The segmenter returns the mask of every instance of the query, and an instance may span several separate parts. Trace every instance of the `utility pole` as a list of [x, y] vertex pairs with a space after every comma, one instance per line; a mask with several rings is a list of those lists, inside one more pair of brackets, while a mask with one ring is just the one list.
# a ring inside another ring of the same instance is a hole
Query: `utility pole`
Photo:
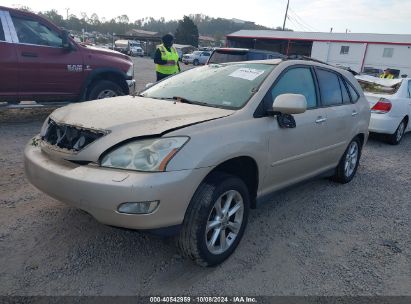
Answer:
[[66, 20], [70, 19], [69, 18], [69, 12], [70, 8], [66, 8], [66, 17], [67, 15]]
[[288, 13], [289, 4], [289, 0], [287, 1], [287, 5], [285, 15], [282, 29], [283, 31], [285, 30], [285, 26]]

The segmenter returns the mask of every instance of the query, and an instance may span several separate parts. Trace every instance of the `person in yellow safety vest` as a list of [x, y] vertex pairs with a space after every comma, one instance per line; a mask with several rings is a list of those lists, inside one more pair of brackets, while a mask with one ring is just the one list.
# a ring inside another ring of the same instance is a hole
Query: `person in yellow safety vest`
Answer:
[[394, 79], [394, 76], [388, 68], [386, 69], [385, 69], [383, 74], [380, 75], [380, 78], [389, 79]]
[[167, 34], [162, 37], [162, 44], [157, 47], [154, 57], [154, 62], [156, 65], [156, 71], [157, 81], [174, 74], [180, 72], [180, 67], [178, 63], [179, 56], [176, 50], [173, 46], [174, 38], [172, 34]]

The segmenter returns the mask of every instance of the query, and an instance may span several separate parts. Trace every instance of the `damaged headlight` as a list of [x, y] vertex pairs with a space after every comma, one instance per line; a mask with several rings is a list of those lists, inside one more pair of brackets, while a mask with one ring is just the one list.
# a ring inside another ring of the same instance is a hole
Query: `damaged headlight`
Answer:
[[41, 128], [40, 133], [40, 137], [44, 137], [47, 131], [49, 124], [50, 120], [50, 116], [48, 116], [44, 122]]
[[151, 172], [160, 171], [165, 171], [167, 164], [183, 145], [188, 141], [189, 137], [171, 137], [167, 138], [141, 140], [128, 143], [108, 153], [101, 159], [101, 167], [107, 167]]

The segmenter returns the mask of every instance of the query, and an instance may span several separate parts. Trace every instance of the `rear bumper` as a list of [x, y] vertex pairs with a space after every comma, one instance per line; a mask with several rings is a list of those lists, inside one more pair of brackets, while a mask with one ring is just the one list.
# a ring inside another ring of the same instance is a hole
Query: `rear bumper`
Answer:
[[[209, 173], [209, 168], [168, 172], [151, 173], [135, 172], [102, 168], [97, 166], [84, 165], [80, 166], [67, 161], [61, 160], [56, 161], [43, 152], [40, 148], [29, 143], [25, 149], [24, 158], [26, 177], [33, 185], [50, 196], [67, 204], [86, 211], [100, 222], [109, 225], [133, 229], [154, 229], [167, 227], [182, 224], [187, 207], [196, 189], [203, 179]], [[152, 214], [130, 214], [120, 213], [116, 210], [120, 204], [126, 202], [143, 202], [156, 200], [160, 202], [158, 207]]]
[[400, 118], [388, 116], [387, 114], [378, 114], [372, 113], [371, 116], [370, 120], [369, 129], [370, 132], [388, 134], [393, 134], [396, 130], [400, 123], [402, 119]]

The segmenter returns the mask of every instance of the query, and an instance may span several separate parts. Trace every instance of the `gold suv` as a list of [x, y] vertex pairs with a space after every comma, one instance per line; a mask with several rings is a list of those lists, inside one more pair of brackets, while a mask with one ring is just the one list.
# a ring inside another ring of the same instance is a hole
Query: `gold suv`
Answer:
[[370, 110], [360, 86], [350, 73], [318, 62], [303, 60], [278, 60], [273, 60], [220, 64], [212, 64], [175, 75], [153, 85], [136, 97], [126, 96], [74, 104], [55, 110], [46, 120], [39, 135], [29, 142], [25, 150], [25, 165], [27, 177], [33, 185], [56, 199], [86, 211], [99, 221], [108, 225], [166, 233], [178, 233], [178, 244], [183, 254], [205, 266], [219, 264], [231, 255], [242, 238], [250, 209], [279, 189], [319, 175], [329, 174], [335, 182], [346, 183], [352, 180], [357, 171], [362, 148], [367, 140]]

